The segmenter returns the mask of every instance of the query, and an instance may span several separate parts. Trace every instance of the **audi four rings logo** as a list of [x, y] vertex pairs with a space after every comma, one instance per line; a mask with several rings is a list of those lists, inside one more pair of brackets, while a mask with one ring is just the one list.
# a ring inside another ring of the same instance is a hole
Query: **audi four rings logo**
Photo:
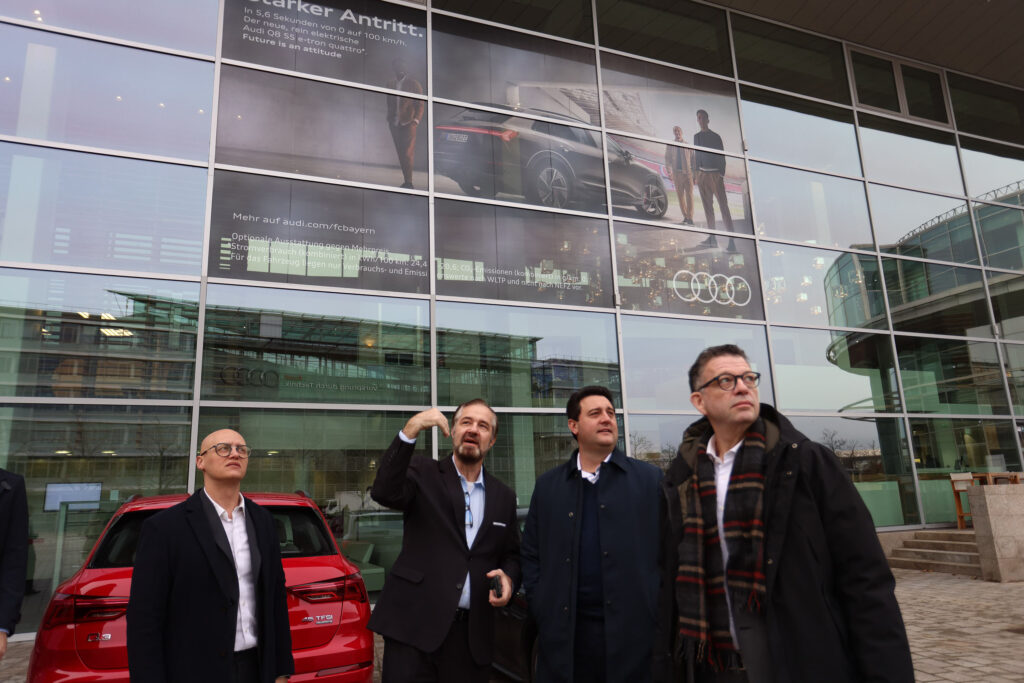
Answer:
[[277, 372], [272, 370], [249, 369], [242, 367], [235, 367], [229, 366], [223, 368], [220, 372], [220, 379], [224, 384], [238, 386], [259, 386], [271, 388], [277, 387], [279, 383], [279, 376]]
[[675, 273], [672, 280], [672, 287], [676, 296], [685, 302], [715, 303], [728, 305], [745, 306], [751, 301], [752, 293], [748, 281], [740, 275], [711, 274], [705, 271], [693, 271], [682, 269]]

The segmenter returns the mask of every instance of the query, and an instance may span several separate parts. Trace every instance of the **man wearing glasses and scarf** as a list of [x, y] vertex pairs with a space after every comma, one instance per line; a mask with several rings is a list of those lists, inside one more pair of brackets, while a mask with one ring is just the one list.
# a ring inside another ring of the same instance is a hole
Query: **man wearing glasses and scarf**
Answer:
[[734, 344], [705, 348], [689, 371], [691, 402], [704, 417], [689, 427], [663, 482], [668, 520], [664, 525], [663, 586], [656, 669], [664, 680], [724, 683], [855, 682], [868, 681], [913, 682], [914, 676], [905, 629], [894, 594], [894, 582], [867, 509], [835, 454], [797, 431], [787, 419], [758, 399], [759, 374], [751, 369], [744, 352]]

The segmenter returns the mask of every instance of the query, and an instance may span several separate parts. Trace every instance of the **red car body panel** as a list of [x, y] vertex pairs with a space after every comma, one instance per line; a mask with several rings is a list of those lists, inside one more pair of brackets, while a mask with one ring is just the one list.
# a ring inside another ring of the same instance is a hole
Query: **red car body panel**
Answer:
[[[342, 556], [314, 501], [296, 494], [244, 494], [258, 504], [272, 509], [307, 508], [314, 510], [336, 554], [281, 558], [287, 586], [287, 602], [295, 666], [292, 682], [315, 681], [322, 683], [371, 683], [373, 671], [373, 635], [366, 627], [371, 608], [357, 567]], [[94, 557], [111, 528], [124, 515], [168, 508], [188, 498], [180, 494], [140, 499], [123, 504], [107, 524], [81, 569], [57, 588], [38, 631], [29, 666], [28, 683], [104, 681], [128, 681], [125, 614], [133, 571], [131, 567], [92, 568]]]

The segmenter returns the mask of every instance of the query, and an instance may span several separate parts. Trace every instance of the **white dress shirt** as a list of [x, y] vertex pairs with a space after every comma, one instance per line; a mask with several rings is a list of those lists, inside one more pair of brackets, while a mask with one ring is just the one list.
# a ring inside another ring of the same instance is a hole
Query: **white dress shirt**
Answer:
[[609, 453], [593, 473], [587, 472], [582, 468], [579, 454], [577, 453], [576, 465], [582, 476], [592, 484], [596, 484], [598, 480], [600, 473], [601, 464], [609, 461], [613, 453]]
[[227, 511], [214, 501], [204, 489], [204, 493], [213, 505], [222, 524], [231, 550], [238, 578], [239, 596], [234, 647], [235, 652], [257, 647], [258, 643], [256, 628], [256, 595], [249, 539], [246, 524], [244, 497], [239, 494], [239, 503], [234, 509], [230, 518]]
[[[713, 463], [715, 472], [717, 512], [717, 524], [723, 563], [723, 572], [728, 566], [729, 553], [723, 530], [724, 526], [724, 513], [729, 482], [735, 459], [743, 443], [742, 439], [731, 448], [720, 458], [717, 453], [716, 441], [714, 437], [708, 442], [707, 453]], [[739, 645], [732, 613], [732, 606], [726, 578], [723, 574], [725, 593], [729, 614], [729, 625], [734, 644], [738, 649]]]

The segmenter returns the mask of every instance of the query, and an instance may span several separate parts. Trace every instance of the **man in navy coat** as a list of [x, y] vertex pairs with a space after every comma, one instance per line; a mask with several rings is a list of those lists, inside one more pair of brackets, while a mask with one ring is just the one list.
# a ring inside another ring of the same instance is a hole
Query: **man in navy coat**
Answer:
[[539, 644], [536, 682], [641, 683], [651, 680], [659, 582], [660, 504], [661, 471], [651, 464], [628, 457], [617, 448], [618, 426], [610, 390], [599, 386], [587, 386], [572, 394], [567, 405], [568, 426], [579, 445], [567, 461], [542, 475], [536, 483], [526, 523], [522, 547], [524, 585], [531, 615], [537, 621]]
[[0, 469], [0, 660], [6, 653], [8, 636], [13, 633], [20, 616], [20, 610], [26, 582], [28, 539], [28, 518], [25, 482], [23, 476]]
[[182, 503], [154, 515], [144, 523], [135, 561], [127, 617], [129, 671], [132, 682], [284, 683], [294, 670], [286, 601], [284, 576], [274, 520], [271, 514], [240, 494], [240, 485], [246, 473], [250, 451], [242, 436], [231, 429], [214, 431], [203, 440], [196, 467], [204, 472], [204, 487]]
[[[483, 467], [484, 457], [496, 440], [497, 416], [481, 398], [459, 405], [450, 430], [447, 418], [436, 407], [412, 416], [384, 454], [370, 494], [375, 502], [404, 512], [403, 545], [368, 624], [370, 629], [384, 636], [382, 683], [486, 683], [489, 677], [494, 635], [493, 608], [506, 605], [519, 584], [519, 532], [516, 521], [516, 495]], [[415, 440], [420, 432], [435, 426], [453, 440], [453, 455], [436, 461], [427, 457], [413, 457]], [[488, 586], [494, 577], [501, 582], [501, 598]]]

